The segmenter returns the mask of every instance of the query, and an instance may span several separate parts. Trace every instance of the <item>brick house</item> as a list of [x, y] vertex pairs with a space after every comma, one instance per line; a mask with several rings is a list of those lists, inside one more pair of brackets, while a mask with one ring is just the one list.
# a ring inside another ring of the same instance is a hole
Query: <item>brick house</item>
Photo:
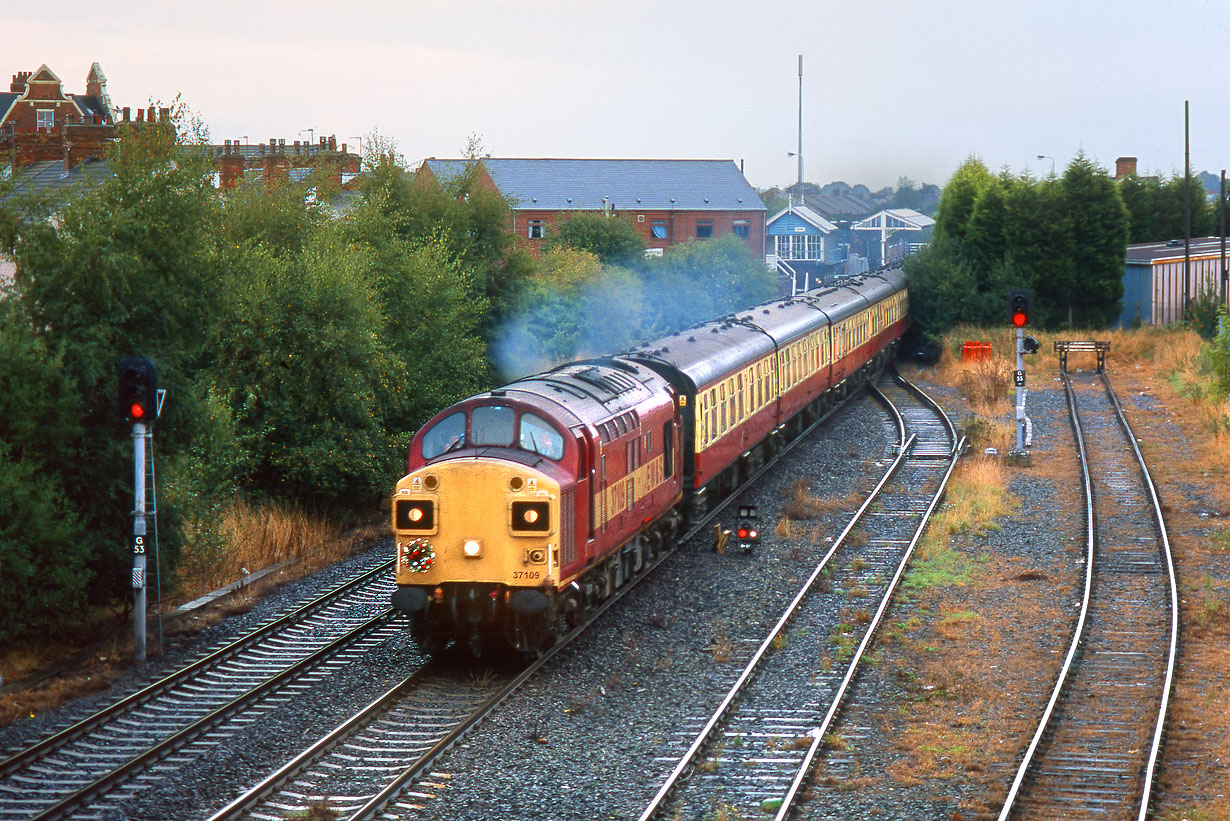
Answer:
[[[764, 258], [766, 206], [732, 160], [639, 160], [483, 158], [477, 171], [476, 184], [498, 191], [512, 203], [512, 221], [509, 229], [533, 250], [544, 240], [551, 226], [577, 213], [606, 213], [627, 218], [653, 255], [679, 243], [731, 234], [741, 237], [755, 256]], [[466, 171], [468, 161], [428, 158], [420, 165], [415, 184], [440, 184]]]
[[338, 144], [336, 136], [320, 137], [318, 142], [294, 140], [289, 146], [285, 139], [271, 138], [268, 143], [249, 144], [227, 139], [223, 144], [205, 146], [218, 170], [218, 187], [227, 191], [243, 180], [260, 179], [263, 183], [275, 185], [290, 180], [301, 181], [313, 172], [320, 171], [338, 190], [343, 188], [360, 173], [361, 156], [349, 152], [346, 143]]
[[102, 157], [106, 144], [115, 138], [115, 115], [106, 87], [106, 78], [99, 64], [94, 63], [87, 77], [85, 94], [66, 93], [59, 77], [45, 64], [33, 72], [20, 72], [14, 75], [8, 92], [0, 92], [0, 153], [9, 155], [15, 167], [35, 162], [57, 160], [63, 162], [67, 171], [86, 159]]

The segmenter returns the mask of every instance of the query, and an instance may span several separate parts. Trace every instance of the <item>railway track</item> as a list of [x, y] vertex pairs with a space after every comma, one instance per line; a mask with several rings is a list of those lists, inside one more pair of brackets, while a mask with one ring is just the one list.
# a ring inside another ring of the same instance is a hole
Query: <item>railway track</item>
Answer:
[[393, 585], [390, 560], [369, 565], [334, 589], [84, 719], [0, 761], [0, 819], [61, 818], [85, 809], [93, 816], [123, 817], [123, 806], [136, 793], [156, 784], [158, 768], [181, 767], [226, 740], [232, 726], [240, 726], [280, 703], [274, 696], [289, 686], [305, 686], [329, 675], [333, 664], [360, 656], [402, 629], [385, 604]]
[[[236, 818], [283, 818], [289, 813], [304, 813], [314, 804], [326, 803], [329, 809], [348, 819], [367, 819], [386, 814], [415, 815], [431, 800], [437, 774], [432, 773], [432, 765], [532, 677], [669, 556], [672, 551], [663, 551], [623, 588], [544, 654], [515, 672], [495, 676], [480, 686], [472, 679], [459, 683], [443, 666], [435, 671], [436, 679], [415, 673], [337, 727], [336, 729], [214, 814], [209, 821]], [[682, 544], [707, 527], [733, 496], [721, 500], [678, 540]], [[421, 695], [438, 691], [443, 680], [445, 689], [470, 691], [469, 702], [454, 697], [446, 710], [437, 699]], [[828, 414], [817, 420], [783, 449], [784, 454], [827, 419]], [[755, 473], [745, 486], [770, 469], [772, 462]], [[355, 765], [362, 761], [366, 772], [357, 772]]]
[[[714, 713], [680, 736], [693, 739], [640, 819], [688, 817], [760, 817], [770, 812], [783, 819], [792, 809], [855, 676], [861, 660], [885, 612], [919, 535], [939, 501], [960, 452], [956, 435], [947, 417], [934, 403], [898, 378], [882, 381], [881, 396], [897, 416], [900, 433], [898, 457], [773, 626]], [[817, 648], [830, 648], [817, 659]]]
[[1166, 526], [1154, 485], [1118, 401], [1104, 374], [1085, 375], [1074, 381], [1065, 373], [1063, 377], [1082, 467], [1086, 505], [1086, 575], [1084, 595], [1075, 633], [1051, 698], [1012, 783], [1000, 815], [1001, 821], [1011, 818], [1146, 818], [1173, 677], [1178, 627], [1177, 589]]

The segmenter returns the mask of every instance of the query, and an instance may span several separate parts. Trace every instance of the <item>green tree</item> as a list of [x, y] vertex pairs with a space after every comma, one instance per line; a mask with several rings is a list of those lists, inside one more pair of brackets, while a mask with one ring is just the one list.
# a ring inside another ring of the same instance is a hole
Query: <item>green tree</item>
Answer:
[[[1190, 237], [1201, 237], [1215, 234], [1216, 215], [1207, 202], [1201, 180], [1196, 176], [1191, 177], [1189, 190], [1182, 175], [1176, 175], [1160, 186], [1157, 197], [1158, 226], [1156, 231], [1160, 234], [1147, 241], [1160, 241], [1185, 238], [1187, 229], [1186, 219], [1190, 217]], [[1184, 204], [1186, 200], [1190, 205], [1190, 213], [1185, 216]]]
[[[1005, 259], [1012, 263], [1015, 280], [1006, 286], [1009, 290], [1026, 287], [1033, 290], [1032, 322], [1041, 327], [1054, 327], [1067, 320], [1065, 307], [1067, 286], [1073, 279], [1070, 232], [1062, 203], [1062, 192], [1058, 180], [1052, 176], [1040, 181], [1027, 175], [1012, 181], [1006, 192], [1004, 219]], [[993, 315], [992, 322], [999, 323], [1005, 314], [1007, 294], [1003, 294], [1001, 311]]]
[[66, 613], [78, 613], [91, 588], [92, 574], [87, 567], [90, 546], [80, 540], [79, 497], [81, 476], [67, 460], [74, 450], [68, 443], [81, 443], [81, 400], [61, 374], [63, 357], [50, 353], [15, 300], [0, 297], [0, 642], [8, 642], [28, 631], [43, 630], [61, 623]]
[[744, 242], [733, 234], [714, 239], [686, 243], [672, 247], [662, 257], [645, 259], [644, 300], [654, 318], [648, 328], [651, 336], [674, 331], [691, 324], [754, 305], [777, 295], [776, 274], [753, 255]]
[[987, 188], [994, 184], [995, 178], [981, 161], [971, 156], [960, 166], [944, 189], [935, 219], [934, 235], [938, 238], [943, 237], [950, 237], [960, 242], [964, 241], [970, 219], [979, 195]]
[[1101, 327], [1115, 320], [1122, 310], [1124, 264], [1129, 231], [1129, 217], [1115, 184], [1106, 171], [1080, 152], [1069, 164], [1062, 178], [1063, 208], [1071, 244], [1070, 253], [1073, 275], [1066, 301], [1074, 326]]
[[1119, 193], [1129, 213], [1129, 243], [1155, 242], [1163, 239], [1159, 209], [1161, 186], [1158, 177], [1140, 177], [1134, 175], [1129, 175], [1118, 181]]
[[625, 218], [591, 213], [577, 213], [555, 225], [547, 238], [546, 247], [547, 251], [563, 247], [590, 252], [607, 265], [631, 265], [636, 263], [644, 256], [645, 244], [630, 221]]
[[[48, 359], [59, 364], [57, 393], [76, 411], [73, 425], [42, 458], [41, 468], [51, 476], [71, 476], [73, 510], [80, 525], [72, 543], [53, 548], [86, 556], [94, 581], [88, 588], [93, 603], [108, 602], [131, 595], [126, 533], [131, 531], [132, 488], [131, 441], [116, 416], [115, 367], [118, 357], [129, 354], [151, 355], [159, 365], [160, 383], [172, 397], [157, 428], [160, 454], [172, 456], [190, 439], [194, 414], [189, 371], [208, 337], [208, 317], [217, 291], [214, 271], [207, 263], [206, 242], [214, 214], [212, 170], [204, 154], [179, 149], [191, 126], [180, 106], [173, 118], [130, 131], [115, 146], [108, 162], [114, 176], [94, 188], [77, 192], [57, 205], [55, 220], [22, 219], [14, 228], [13, 246], [17, 269], [14, 300]], [[173, 566], [179, 545], [174, 530], [163, 529], [160, 547], [163, 567]], [[52, 549], [45, 543], [26, 546], [31, 552]], [[164, 522], [175, 517], [175, 510], [163, 508]]]

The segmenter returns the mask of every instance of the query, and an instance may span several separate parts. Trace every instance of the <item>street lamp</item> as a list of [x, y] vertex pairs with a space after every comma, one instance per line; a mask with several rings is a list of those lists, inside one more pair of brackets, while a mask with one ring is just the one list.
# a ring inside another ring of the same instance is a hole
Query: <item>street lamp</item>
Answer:
[[1051, 162], [1051, 175], [1054, 176], [1055, 174], [1055, 157], [1048, 155], [1037, 154], [1037, 159], [1049, 159]]
[[309, 144], [314, 144], [314, 128], [306, 128], [298, 131], [298, 134], [301, 136], [305, 131], [308, 132], [310, 137]]

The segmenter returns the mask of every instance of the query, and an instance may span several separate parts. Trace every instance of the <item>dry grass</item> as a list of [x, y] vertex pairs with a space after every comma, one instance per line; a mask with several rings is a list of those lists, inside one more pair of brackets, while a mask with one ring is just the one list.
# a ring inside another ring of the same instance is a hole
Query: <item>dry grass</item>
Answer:
[[821, 498], [812, 494], [809, 480], [802, 478], [798, 478], [792, 484], [788, 500], [783, 507], [783, 514], [791, 520], [812, 520], [848, 508], [849, 499]]
[[[224, 535], [222, 546], [211, 550], [200, 541], [187, 539], [178, 573], [176, 590], [163, 596], [164, 610], [171, 611], [181, 603], [240, 579], [246, 574], [289, 560], [294, 564], [187, 619], [170, 620], [164, 615], [165, 632], [169, 635], [203, 629], [228, 615], [248, 609], [264, 591], [316, 571], [349, 555], [365, 540], [385, 535], [380, 524], [351, 530], [301, 510], [235, 505], [224, 514], [221, 529]], [[22, 716], [30, 716], [74, 698], [105, 688], [123, 671], [132, 655], [131, 617], [106, 610], [95, 611], [73, 634], [32, 645], [0, 649], [0, 668], [8, 682], [28, 681], [28, 687], [0, 696], [0, 727]], [[150, 628], [148, 654], [157, 656], [157, 631]]]
[[221, 524], [223, 543], [221, 550], [200, 547], [190, 541], [184, 550], [179, 573], [180, 588], [185, 598], [190, 599], [240, 578], [246, 574], [289, 560], [315, 570], [352, 554], [358, 542], [368, 533], [348, 529], [301, 509], [270, 506], [255, 507], [238, 501], [225, 511]]
[[995, 520], [1012, 512], [1016, 504], [1006, 489], [1006, 469], [1001, 460], [977, 455], [959, 463], [950, 480], [942, 507], [932, 518], [915, 554], [915, 562], [920, 565], [931, 563], [946, 564], [952, 538], [959, 534], [978, 534], [998, 527]]

